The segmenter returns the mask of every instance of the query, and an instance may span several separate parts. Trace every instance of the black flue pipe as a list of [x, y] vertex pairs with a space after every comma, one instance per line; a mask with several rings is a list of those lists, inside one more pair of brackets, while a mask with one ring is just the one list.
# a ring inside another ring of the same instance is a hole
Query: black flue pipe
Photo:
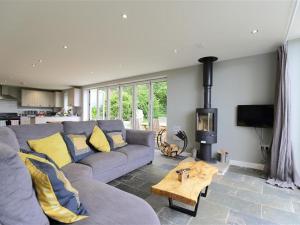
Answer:
[[207, 57], [204, 57], [199, 59], [198, 61], [201, 63], [203, 63], [203, 78], [204, 96], [204, 108], [211, 108], [211, 88], [213, 84], [213, 62], [218, 60], [218, 58], [216, 57], [211, 56]]

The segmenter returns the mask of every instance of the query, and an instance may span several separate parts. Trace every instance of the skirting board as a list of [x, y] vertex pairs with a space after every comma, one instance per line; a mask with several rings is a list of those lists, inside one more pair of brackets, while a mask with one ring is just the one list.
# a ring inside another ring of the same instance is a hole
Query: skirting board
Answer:
[[234, 160], [230, 160], [230, 165], [234, 165], [236, 166], [250, 168], [260, 170], [264, 170], [264, 164], [262, 164], [247, 162]]

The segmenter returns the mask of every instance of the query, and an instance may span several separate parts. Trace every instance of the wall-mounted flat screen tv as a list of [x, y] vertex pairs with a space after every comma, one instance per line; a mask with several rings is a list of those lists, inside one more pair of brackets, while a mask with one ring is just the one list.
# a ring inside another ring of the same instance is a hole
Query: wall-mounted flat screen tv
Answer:
[[237, 108], [237, 126], [253, 127], [264, 128], [269, 128], [273, 127], [274, 115], [274, 105], [238, 105]]

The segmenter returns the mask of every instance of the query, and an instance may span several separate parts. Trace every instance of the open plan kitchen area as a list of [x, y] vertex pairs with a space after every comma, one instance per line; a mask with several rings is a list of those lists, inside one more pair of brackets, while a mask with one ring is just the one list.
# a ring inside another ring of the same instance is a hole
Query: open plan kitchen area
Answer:
[[0, 85], [0, 126], [5, 126], [14, 125], [56, 123], [60, 123], [64, 121], [80, 121], [82, 114], [81, 89], [77, 88], [72, 88], [65, 90], [46, 90], [26, 88], [12, 86]]

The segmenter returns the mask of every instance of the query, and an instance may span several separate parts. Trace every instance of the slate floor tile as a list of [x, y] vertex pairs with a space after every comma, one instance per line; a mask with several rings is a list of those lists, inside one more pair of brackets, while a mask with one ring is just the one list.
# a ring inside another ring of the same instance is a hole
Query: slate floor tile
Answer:
[[226, 175], [221, 178], [218, 178], [213, 182], [218, 183], [229, 186], [233, 188], [239, 189], [252, 191], [253, 192], [262, 193], [263, 191], [263, 184], [261, 183], [252, 183], [245, 181], [240, 181], [238, 182], [231, 178], [232, 177], [227, 177]]
[[115, 187], [124, 191], [135, 195], [143, 199], [145, 199], [150, 196], [150, 194], [146, 192], [144, 192], [142, 191], [129, 186], [122, 183], [118, 185]]
[[164, 207], [168, 207], [168, 199], [166, 198], [164, 198], [160, 196], [152, 194], [153, 195], [151, 195], [144, 200], [147, 201], [152, 207], [156, 212], [158, 212]]
[[276, 196], [279, 197], [287, 199], [291, 199], [292, 197], [289, 191], [289, 189], [281, 188], [273, 186], [269, 184], [264, 184], [263, 187], [263, 194], [268, 195]]
[[282, 210], [276, 209], [266, 206], [262, 206], [262, 218], [282, 225], [300, 225], [300, 215], [295, 213], [287, 212]]
[[228, 225], [276, 225], [275, 223], [262, 219], [258, 217], [252, 216], [231, 210], [228, 217], [227, 222]]
[[187, 224], [192, 218], [192, 217], [186, 214], [173, 210], [168, 207], [163, 207], [159, 212], [158, 214], [159, 216], [164, 218], [173, 223], [178, 225]]
[[275, 208], [283, 210], [292, 212], [293, 211], [293, 207], [292, 202], [290, 199], [283, 198], [272, 195], [267, 195], [259, 193], [257, 193], [249, 191], [242, 190], [238, 190], [236, 196], [241, 199], [251, 202], [260, 204]]
[[236, 195], [237, 191], [237, 189], [231, 186], [224, 185], [220, 183], [213, 183], [209, 186], [209, 190], [210, 190], [220, 193], [232, 195]]
[[207, 198], [207, 200], [214, 203], [219, 204], [228, 208], [248, 214], [253, 215], [259, 217], [261, 216], [261, 206], [260, 204], [247, 201], [241, 199], [237, 197], [219, 193], [212, 191]]
[[294, 210], [295, 213], [300, 214], [300, 203], [298, 202], [293, 202], [293, 206]]
[[196, 217], [192, 218], [190, 224], [188, 225], [205, 224], [225, 224], [229, 213], [229, 209], [228, 208], [218, 204], [211, 202], [210, 202], [205, 199], [201, 199], [198, 208], [198, 212]]

